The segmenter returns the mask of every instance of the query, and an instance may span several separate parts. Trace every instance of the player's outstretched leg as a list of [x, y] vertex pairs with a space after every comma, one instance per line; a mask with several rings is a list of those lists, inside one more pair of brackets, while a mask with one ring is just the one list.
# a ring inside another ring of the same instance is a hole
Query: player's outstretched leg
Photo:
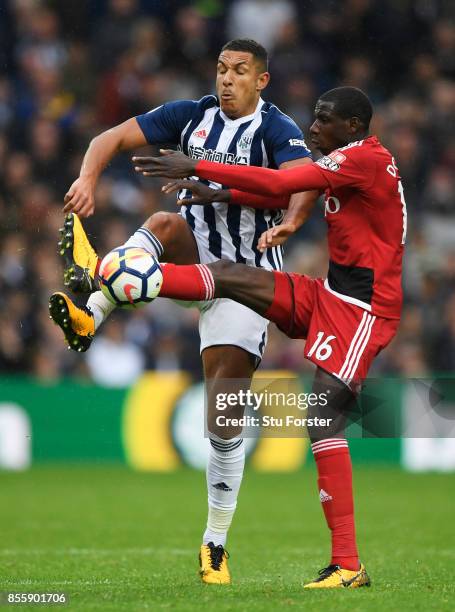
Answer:
[[221, 260], [210, 264], [184, 265], [162, 264], [163, 282], [159, 296], [186, 301], [210, 300], [218, 298], [229, 298], [246, 306], [266, 318], [272, 319], [267, 312], [274, 299], [275, 281], [274, 272], [235, 263], [225, 260]]
[[[141, 227], [136, 230], [123, 246], [140, 248], [152, 255], [158, 260], [171, 261], [179, 264], [184, 263], [196, 263], [200, 260], [194, 237], [186, 221], [179, 215], [175, 213], [158, 212], [149, 217]], [[109, 301], [101, 291], [96, 291], [90, 295], [86, 306], [93, 312], [95, 323], [96, 331], [116, 307]]]
[[84, 352], [89, 348], [94, 336], [95, 330], [94, 319], [93, 315], [89, 309], [85, 307], [79, 308], [68, 296], [61, 292], [56, 292], [50, 297], [49, 304], [50, 317], [62, 330], [69, 348], [78, 352]]
[[[220, 297], [230, 298], [248, 307], [267, 318], [267, 311], [273, 300], [275, 283], [273, 272], [255, 268], [222, 260], [211, 264], [196, 264], [188, 265], [162, 264], [163, 282], [159, 296], [190, 301], [210, 300]], [[79, 319], [80, 315], [79, 311], [86, 313], [78, 308], [69, 297], [62, 293], [51, 295], [50, 307], [53, 320], [63, 329], [65, 336], [80, 336]], [[95, 291], [90, 297], [87, 303], [88, 310], [93, 317], [94, 327], [92, 335], [100, 325], [115, 307], [113, 303], [105, 297], [101, 291]], [[69, 314], [69, 329], [63, 327], [63, 323], [53, 307], [56, 297], [60, 295]], [[142, 237], [144, 228], [140, 228], [124, 245], [144, 248]], [[147, 252], [155, 254], [150, 246]]]
[[[52, 296], [49, 304], [51, 317], [62, 329], [66, 339], [71, 338], [69, 346], [75, 350], [87, 350], [95, 332], [116, 307], [99, 289], [97, 277], [100, 261], [76, 213], [71, 213], [65, 217], [64, 227], [60, 230], [63, 236], [59, 242], [59, 253], [64, 261], [64, 283], [74, 292], [92, 292], [86, 304], [88, 310], [79, 308], [69, 296], [59, 293]], [[124, 246], [141, 248], [158, 259], [164, 255], [168, 261], [196, 263], [199, 259], [196, 243], [190, 229], [182, 217], [174, 213], [159, 212], [151, 216], [128, 240]], [[81, 313], [92, 315], [95, 330], [90, 331], [90, 342], [86, 341], [86, 330], [81, 328], [80, 320], [85, 320]], [[55, 295], [64, 300], [64, 306], [68, 311], [68, 316], [61, 316], [60, 310], [54, 307], [57, 300]], [[81, 335], [85, 340], [74, 343]], [[63, 319], [69, 321], [63, 324]]]
[[97, 274], [99, 266], [99, 259], [97, 254], [90, 242], [76, 213], [69, 213], [65, 218], [63, 226], [60, 230], [61, 238], [58, 244], [60, 256], [64, 259], [64, 282], [65, 286], [75, 293], [91, 293], [99, 288], [97, 280]]

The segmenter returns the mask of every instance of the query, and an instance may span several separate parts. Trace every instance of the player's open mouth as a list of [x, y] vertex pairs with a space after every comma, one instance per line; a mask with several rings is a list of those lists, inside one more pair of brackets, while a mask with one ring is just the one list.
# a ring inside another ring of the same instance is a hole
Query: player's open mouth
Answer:
[[223, 93], [221, 96], [222, 99], [225, 100], [229, 100], [233, 99], [233, 94], [227, 93]]

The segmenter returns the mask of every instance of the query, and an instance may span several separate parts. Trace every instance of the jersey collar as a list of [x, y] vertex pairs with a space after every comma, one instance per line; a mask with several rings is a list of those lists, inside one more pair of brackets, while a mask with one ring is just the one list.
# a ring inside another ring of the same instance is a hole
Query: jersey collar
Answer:
[[257, 106], [255, 110], [252, 114], [235, 119], [231, 119], [220, 109], [220, 115], [226, 125], [229, 125], [235, 127], [252, 120], [257, 114], [264, 104], [264, 101], [261, 97], [258, 102]]

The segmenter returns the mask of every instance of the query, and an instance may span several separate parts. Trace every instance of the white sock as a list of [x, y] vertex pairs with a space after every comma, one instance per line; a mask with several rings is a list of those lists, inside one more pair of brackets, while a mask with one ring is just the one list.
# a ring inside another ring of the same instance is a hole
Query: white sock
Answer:
[[[141, 248], [147, 252], [153, 254], [158, 260], [162, 255], [164, 250], [162, 244], [154, 234], [142, 226], [131, 236], [123, 246], [126, 247], [136, 247]], [[90, 295], [86, 306], [93, 312], [94, 319], [95, 332], [116, 307], [101, 291], [96, 291]]]
[[225, 545], [229, 528], [236, 508], [238, 494], [243, 474], [245, 459], [245, 449], [243, 439], [238, 437], [228, 440], [221, 439], [216, 435], [209, 433], [211, 446], [207, 470], [208, 504], [209, 508], [208, 513], [207, 527], [203, 537], [203, 545], [212, 542], [216, 545]]
[[143, 249], [147, 252], [153, 254], [158, 260], [163, 255], [164, 249], [161, 243], [155, 235], [151, 231], [144, 227], [140, 227], [127, 241], [123, 246], [126, 247], [138, 247]]
[[96, 291], [91, 294], [88, 300], [86, 305], [91, 311], [94, 317], [95, 332], [104, 321], [111, 313], [116, 307], [101, 291]]

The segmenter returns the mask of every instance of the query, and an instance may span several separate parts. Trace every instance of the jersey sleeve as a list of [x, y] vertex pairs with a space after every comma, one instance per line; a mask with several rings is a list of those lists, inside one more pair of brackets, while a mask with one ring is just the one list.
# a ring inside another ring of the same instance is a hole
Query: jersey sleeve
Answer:
[[346, 186], [354, 186], [360, 189], [368, 188], [373, 183], [375, 176], [375, 164], [373, 156], [363, 149], [361, 145], [347, 148], [337, 149], [317, 161], [315, 165], [326, 180], [331, 190]]
[[311, 152], [307, 147], [301, 130], [290, 118], [281, 113], [268, 122], [265, 132], [265, 142], [267, 150], [270, 152], [274, 166], [278, 168], [282, 163], [306, 157], [311, 157]]
[[197, 107], [197, 101], [183, 100], [166, 103], [142, 115], [137, 116], [136, 119], [149, 144], [172, 143], [179, 144], [182, 131], [191, 119]]
[[241, 206], [247, 206], [253, 208], [270, 210], [275, 209], [287, 209], [289, 205], [289, 200], [290, 196], [288, 195], [275, 196], [273, 199], [268, 196], [259, 195], [235, 189], [230, 189], [230, 199], [229, 203]]
[[293, 168], [278, 170], [254, 166], [234, 165], [223, 164], [200, 159], [195, 165], [194, 174], [198, 176], [239, 190], [261, 195], [272, 196], [280, 196], [308, 190], [325, 190], [329, 184], [317, 165], [313, 163], [297, 166]]

